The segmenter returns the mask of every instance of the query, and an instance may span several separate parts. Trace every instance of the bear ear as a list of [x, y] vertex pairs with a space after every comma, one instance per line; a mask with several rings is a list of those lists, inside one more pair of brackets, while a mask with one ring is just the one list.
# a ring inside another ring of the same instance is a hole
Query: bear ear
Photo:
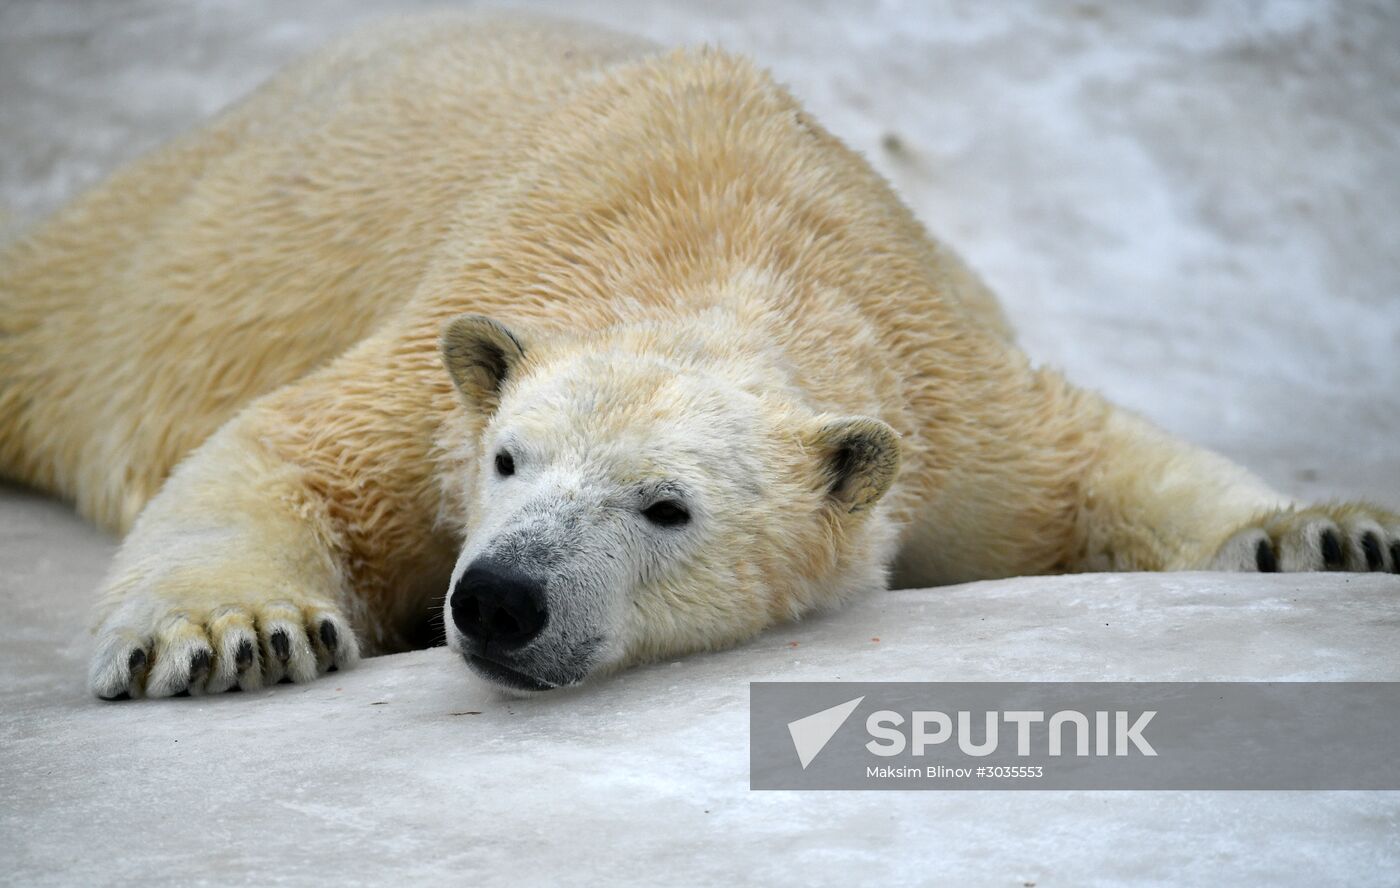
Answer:
[[896, 477], [900, 461], [899, 435], [887, 424], [875, 418], [855, 416], [822, 421], [808, 434], [807, 445], [821, 462], [822, 476], [829, 496], [843, 511], [856, 512], [875, 504], [888, 490]]
[[480, 315], [463, 315], [455, 318], [445, 326], [440, 345], [443, 361], [457, 388], [466, 396], [473, 399], [494, 398], [524, 356], [524, 348], [517, 336], [500, 323]]

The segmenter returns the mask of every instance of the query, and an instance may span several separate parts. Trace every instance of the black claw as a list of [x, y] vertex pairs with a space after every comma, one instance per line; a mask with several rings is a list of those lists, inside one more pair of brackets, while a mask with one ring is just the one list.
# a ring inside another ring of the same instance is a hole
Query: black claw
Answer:
[[205, 649], [200, 649], [193, 654], [190, 660], [189, 679], [191, 683], [195, 682], [205, 676], [209, 669], [212, 662], [212, 651]]
[[138, 648], [130, 653], [128, 660], [129, 671], [133, 673], [137, 672], [145, 666], [147, 662], [147, 655], [144, 649]]
[[236, 671], [241, 673], [246, 670], [252, 665], [254, 657], [254, 652], [252, 642], [248, 639], [244, 639], [240, 644], [235, 653], [235, 661]]
[[1340, 570], [1344, 565], [1340, 541], [1335, 531], [1329, 528], [1321, 534], [1321, 549], [1325, 570]]
[[110, 702], [122, 701], [126, 701], [131, 699], [130, 695], [127, 691], [123, 691], [113, 696], [101, 696], [100, 699]]
[[1262, 573], [1269, 573], [1278, 572], [1279, 568], [1273, 548], [1268, 540], [1260, 540], [1256, 550], [1256, 566], [1258, 571]]
[[324, 620], [321, 625], [319, 631], [319, 635], [323, 644], [328, 651], [334, 654], [337, 648], [338, 634], [334, 625], [328, 620]]
[[285, 631], [280, 629], [270, 635], [270, 645], [275, 655], [281, 662], [286, 663], [290, 657], [290, 641]]
[[1367, 532], [1362, 539], [1362, 548], [1365, 555], [1368, 571], [1375, 571], [1383, 568], [1384, 560], [1379, 541], [1376, 535], [1372, 532]]
[[1392, 543], [1390, 547], [1391, 561], [1391, 568], [1394, 573], [1400, 574], [1400, 540]]

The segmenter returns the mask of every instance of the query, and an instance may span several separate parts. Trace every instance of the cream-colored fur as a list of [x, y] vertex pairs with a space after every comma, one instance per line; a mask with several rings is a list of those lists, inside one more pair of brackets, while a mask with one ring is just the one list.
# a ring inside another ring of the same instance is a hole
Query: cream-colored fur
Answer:
[[[880, 179], [750, 62], [713, 50], [662, 52], [629, 37], [553, 22], [440, 18], [379, 26], [293, 66], [205, 127], [112, 177], [0, 256], [0, 472], [73, 499], [84, 516], [128, 535], [101, 600], [91, 685], [102, 696], [216, 691], [316, 673], [413, 644], [469, 561], [545, 497], [581, 510], [568, 545], [603, 635], [588, 671], [739, 641], [772, 623], [886, 584], [921, 585], [1056, 571], [1206, 568], [1396, 569], [1400, 518], [1362, 505], [1304, 510], [1221, 458], [1176, 440], [1026, 360], [989, 291], [953, 253], [930, 238]], [[693, 523], [669, 538], [639, 522], [626, 497], [663, 477], [688, 487]], [[500, 447], [519, 447], [529, 467], [504, 480], [490, 469]]]

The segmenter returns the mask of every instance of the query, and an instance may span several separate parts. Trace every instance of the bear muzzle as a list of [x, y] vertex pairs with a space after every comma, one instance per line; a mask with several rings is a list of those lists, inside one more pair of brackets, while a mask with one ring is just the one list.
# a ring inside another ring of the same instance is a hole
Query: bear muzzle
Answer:
[[449, 603], [453, 623], [461, 637], [464, 659], [476, 673], [495, 684], [517, 691], [541, 691], [580, 682], [588, 671], [588, 650], [562, 657], [542, 636], [552, 620], [544, 584], [502, 559], [486, 556], [474, 560], [454, 587]]

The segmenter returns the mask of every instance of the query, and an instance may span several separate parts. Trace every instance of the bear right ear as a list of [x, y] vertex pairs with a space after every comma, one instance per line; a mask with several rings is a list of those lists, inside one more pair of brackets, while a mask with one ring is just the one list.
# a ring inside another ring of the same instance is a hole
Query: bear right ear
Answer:
[[440, 344], [443, 361], [457, 388], [466, 396], [473, 399], [493, 399], [525, 355], [524, 348], [518, 338], [502, 324], [481, 315], [462, 315], [449, 322], [444, 330]]

